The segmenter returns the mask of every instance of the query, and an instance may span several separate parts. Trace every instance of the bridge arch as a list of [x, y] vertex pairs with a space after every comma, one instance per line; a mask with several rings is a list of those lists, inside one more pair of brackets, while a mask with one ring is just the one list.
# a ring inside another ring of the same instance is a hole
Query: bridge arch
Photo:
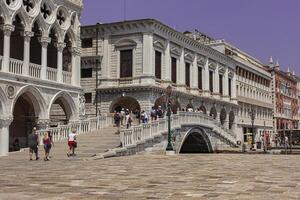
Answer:
[[206, 132], [203, 128], [199, 127], [194, 127], [187, 131], [183, 138], [179, 147], [178, 150], [179, 153], [211, 153], [213, 152], [213, 148], [212, 147], [211, 142]]

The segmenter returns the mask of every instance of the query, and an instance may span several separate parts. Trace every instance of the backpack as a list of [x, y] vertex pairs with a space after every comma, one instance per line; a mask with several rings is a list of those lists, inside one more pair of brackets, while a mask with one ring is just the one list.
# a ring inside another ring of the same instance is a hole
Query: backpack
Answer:
[[119, 122], [120, 120], [120, 115], [116, 113], [114, 116], [114, 118], [115, 122]]
[[156, 115], [156, 110], [152, 109], [154, 110], [151, 110], [151, 117], [155, 117]]

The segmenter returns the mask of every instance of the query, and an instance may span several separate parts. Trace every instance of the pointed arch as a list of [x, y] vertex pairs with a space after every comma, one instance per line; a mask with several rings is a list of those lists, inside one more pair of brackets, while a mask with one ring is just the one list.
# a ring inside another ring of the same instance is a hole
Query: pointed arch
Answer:
[[24, 94], [26, 94], [31, 101], [34, 107], [34, 109], [35, 115], [42, 119], [44, 119], [46, 116], [46, 110], [47, 106], [46, 102], [41, 93], [37, 88], [31, 85], [26, 85], [28, 86], [21, 87], [16, 94], [16, 95], [12, 103], [10, 112], [13, 113], [15, 105], [20, 96], [21, 96]]
[[63, 30], [62, 30], [57, 22], [53, 23], [50, 27], [49, 25], [48, 31], [50, 34], [52, 30], [55, 32], [58, 42], [62, 42], [64, 41], [64, 37]]
[[31, 26], [30, 19], [28, 15], [24, 9], [20, 9], [12, 15], [12, 22], [16, 21], [15, 20], [15, 17], [18, 16], [19, 16], [19, 17], [22, 21], [24, 24], [23, 23], [24, 30], [29, 31], [31, 30]]
[[50, 114], [52, 105], [56, 103], [60, 105], [64, 111], [66, 116], [67, 120], [73, 120], [76, 118], [77, 108], [75, 103], [72, 97], [68, 92], [64, 91], [60, 91], [55, 95], [54, 96], [51, 100], [47, 112], [50, 119]]

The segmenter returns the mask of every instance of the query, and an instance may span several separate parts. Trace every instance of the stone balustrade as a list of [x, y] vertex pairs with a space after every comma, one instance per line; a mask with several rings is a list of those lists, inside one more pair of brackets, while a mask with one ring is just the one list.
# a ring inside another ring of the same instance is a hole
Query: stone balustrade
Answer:
[[18, 60], [16, 59], [12, 59], [11, 57], [9, 64], [9, 72], [16, 74], [22, 74], [23, 72], [23, 61]]
[[[23, 61], [16, 59], [10, 58], [9, 61], [9, 73], [28, 76], [39, 79], [42, 79], [42, 66], [38, 64], [30, 63], [29, 64], [29, 69], [28, 73], [24, 68], [24, 61]], [[46, 77], [45, 77], [47, 80], [56, 82], [58, 79], [58, 74], [57, 69], [53, 68], [47, 67], [46, 72]], [[72, 73], [67, 71], [63, 71], [62, 74], [62, 83], [67, 84], [71, 84], [72, 77]], [[2, 71], [3, 56], [0, 56], [0, 71]]]
[[[180, 125], [187, 125], [191, 124], [200, 125], [211, 128], [218, 135], [229, 143], [236, 145], [237, 140], [236, 136], [232, 130], [229, 130], [223, 126], [218, 122], [211, 117], [207, 115], [202, 113], [190, 112], [179, 112], [179, 114], [173, 114], [171, 117], [171, 129], [173, 130], [182, 126]], [[137, 144], [143, 142], [148, 139], [152, 139], [156, 136], [160, 135], [164, 132], [168, 132], [168, 122], [167, 118], [160, 118], [156, 121], [153, 121], [149, 123], [131, 127], [130, 129], [122, 129], [120, 132], [120, 139], [123, 147], [129, 147]]]
[[39, 136], [40, 140], [40, 144], [42, 144], [42, 139], [44, 134], [48, 132], [50, 132], [53, 137], [53, 142], [63, 140], [68, 138], [68, 134], [73, 130], [71, 129], [76, 129], [76, 133], [78, 134], [82, 134], [94, 131], [103, 128], [108, 127], [113, 124], [112, 118], [111, 116], [107, 116], [103, 115], [105, 116], [100, 116], [82, 120], [73, 122], [71, 122], [67, 125], [59, 125], [58, 127], [48, 128], [47, 128], [43, 130], [38, 130], [37, 133]]
[[29, 66], [29, 76], [36, 78], [41, 78], [41, 66], [37, 64], [30, 63]]

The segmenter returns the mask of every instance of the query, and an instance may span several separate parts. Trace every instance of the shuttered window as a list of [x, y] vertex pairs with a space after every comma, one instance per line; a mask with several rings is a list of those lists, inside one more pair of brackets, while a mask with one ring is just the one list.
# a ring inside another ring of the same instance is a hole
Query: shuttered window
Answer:
[[120, 53], [120, 78], [132, 77], [132, 50], [121, 50]]
[[177, 59], [173, 57], [171, 59], [171, 79], [173, 83], [177, 83]]

